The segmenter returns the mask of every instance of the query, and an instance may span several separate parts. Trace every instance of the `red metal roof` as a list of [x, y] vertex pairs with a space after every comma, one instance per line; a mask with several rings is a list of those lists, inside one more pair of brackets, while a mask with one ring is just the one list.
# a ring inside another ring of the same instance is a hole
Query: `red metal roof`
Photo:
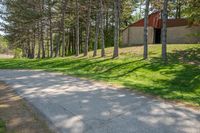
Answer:
[[[148, 17], [148, 26], [152, 27], [159, 28], [159, 24], [160, 14], [162, 13], [158, 12], [157, 12], [150, 14]], [[130, 27], [134, 26], [139, 27], [143, 27], [144, 25], [144, 19], [142, 19], [128, 26]]]
[[[162, 27], [162, 25], [161, 12], [156, 12], [151, 14], [150, 13], [148, 20], [148, 25], [149, 27], [160, 28]], [[181, 26], [185, 26], [189, 24], [187, 20], [188, 19], [168, 19], [167, 22], [167, 27], [174, 27]], [[144, 19], [142, 19], [128, 26], [129, 27], [143, 27], [144, 25]]]
[[[184, 26], [188, 25], [189, 23], [187, 19], [168, 19], [167, 22], [167, 27], [171, 27]], [[161, 20], [160, 19], [160, 21], [161, 21]]]

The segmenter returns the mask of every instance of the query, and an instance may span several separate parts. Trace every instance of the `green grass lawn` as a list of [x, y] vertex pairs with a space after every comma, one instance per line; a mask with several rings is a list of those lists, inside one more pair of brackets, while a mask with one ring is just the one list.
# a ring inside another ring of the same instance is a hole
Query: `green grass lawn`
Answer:
[[120, 57], [117, 59], [111, 59], [112, 48], [106, 49], [107, 57], [103, 58], [98, 57], [94, 58], [91, 57], [92, 53], [91, 51], [89, 58], [81, 57], [73, 57], [59, 58], [38, 60], [38, 59], [31, 60], [25, 59], [0, 59], [0, 69], [42, 69], [44, 70], [61, 72], [66, 74], [98, 80], [105, 81], [111, 83], [122, 85], [128, 88], [137, 90], [161, 97], [161, 98], [180, 101], [189, 103], [195, 105], [200, 106], [200, 44], [192, 44], [188, 45], [168, 45], [168, 63], [167, 65], [163, 63], [160, 57], [161, 55], [161, 45], [149, 45], [149, 53], [150, 57], [149, 60], [142, 60], [142, 54], [143, 49], [141, 46], [125, 48], [120, 48]]

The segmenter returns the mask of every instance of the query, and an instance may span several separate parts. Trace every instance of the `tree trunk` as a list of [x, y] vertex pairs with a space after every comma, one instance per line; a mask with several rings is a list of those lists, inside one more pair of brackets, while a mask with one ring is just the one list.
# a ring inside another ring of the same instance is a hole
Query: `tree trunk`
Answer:
[[41, 52], [41, 46], [39, 42], [38, 45], [38, 51], [37, 58], [40, 58]]
[[180, 0], [178, 0], [178, 17], [180, 20], [181, 16], [181, 5], [182, 7]]
[[[41, 26], [41, 37], [40, 41], [42, 50], [42, 58], [45, 58], [45, 52], [44, 39], [43, 30], [43, 26]], [[42, 21], [41, 24], [42, 25], [43, 25]]]
[[79, 33], [80, 33], [79, 28], [79, 0], [76, 0], [76, 56], [79, 56], [79, 46], [80, 45], [79, 42], [80, 44], [79, 36], [80, 38]]
[[32, 58], [31, 56], [32, 59], [35, 58], [35, 43], [36, 43], [35, 39], [36, 41], [35, 32], [34, 30], [33, 36], [32, 49], [31, 47], [32, 51]]
[[76, 52], [75, 47], [75, 29], [76, 28], [72, 27], [71, 32], [71, 50], [72, 48], [71, 52], [72, 54], [76, 54], [75, 50]]
[[[30, 35], [28, 35], [27, 44], [28, 45], [27, 50], [27, 56], [30, 60], [31, 58], [31, 46]], [[29, 32], [28, 34], [30, 34]]]
[[83, 43], [82, 45], [83, 41], [82, 40], [83, 32], [82, 28], [80, 28], [79, 35], [80, 44], [79, 45], [80, 49], [79, 49], [81, 53], [84, 52], [83, 49]]
[[145, 3], [146, 7], [145, 10], [144, 25], [144, 51], [143, 58], [146, 59], [148, 58], [148, 21], [149, 7], [149, 0], [146, 0], [146, 5]]
[[142, 17], [142, 12], [143, 0], [140, 0], [140, 4], [139, 7], [140, 5], [139, 10], [139, 19], [143, 18]]
[[[40, 40], [42, 51], [42, 58], [45, 58], [45, 51], [44, 40], [44, 36], [43, 29], [44, 25], [43, 20], [44, 19], [42, 16], [41, 21], [41, 34], [40, 32], [41, 36], [41, 40]], [[42, 11], [42, 14], [44, 14], [44, 0], [42, 0], [42, 4], [41, 2], [42, 6], [41, 4]]]
[[86, 34], [85, 48], [84, 51], [84, 56], [87, 56], [88, 54], [88, 47], [89, 43], [90, 33], [91, 19], [91, 0], [89, 0], [88, 10], [87, 21]]
[[100, 21], [99, 17], [99, 15], [100, 17], [99, 12], [97, 12], [96, 19], [96, 27], [95, 36], [94, 49], [93, 57], [97, 56], [98, 43], [99, 35], [99, 19]]
[[56, 46], [55, 57], [58, 57], [59, 53], [60, 45], [59, 47], [60, 39], [60, 34], [59, 32], [56, 38]]
[[67, 34], [67, 38], [66, 49], [66, 55], [69, 55], [70, 51], [70, 32], [69, 34], [70, 30], [68, 28], [67, 32], [68, 30]]
[[101, 57], [105, 57], [105, 44], [104, 31], [104, 13], [103, 2], [104, 1], [100, 0], [100, 4], [101, 8], [100, 6], [101, 11], [100, 14], [100, 18], [101, 32]]
[[114, 47], [113, 58], [115, 58], [119, 56], [119, 30], [120, 26], [119, 28], [120, 24], [119, 26], [120, 16], [120, 0], [115, 0], [114, 3], [114, 9], [115, 23], [115, 28], [114, 32], [115, 30], [114, 37]]
[[180, 0], [176, 0], [175, 2], [174, 0], [174, 4], [176, 4], [176, 12], [175, 16], [176, 20], [178, 17], [180, 20], [181, 16], [181, 5], [182, 7], [181, 2]]
[[105, 31], [108, 32], [109, 28], [109, 8], [107, 8], [106, 11], [106, 26], [104, 27], [106, 27]]
[[49, 8], [48, 6], [49, 10], [49, 30], [50, 44], [50, 56], [52, 59], [53, 55], [53, 40], [52, 27], [52, 9], [51, 0], [49, 0]]
[[62, 7], [62, 15], [61, 19], [62, 27], [61, 25], [62, 29], [62, 57], [66, 56], [65, 55], [65, 44], [66, 46], [65, 37], [65, 14], [66, 4], [66, 0], [63, 0], [62, 3], [63, 4]]
[[38, 42], [37, 40], [38, 46], [38, 51], [37, 58], [40, 58], [41, 56], [41, 50], [40, 37], [40, 26], [38, 22], [38, 40], [37, 38]]
[[[47, 38], [46, 46], [47, 50], [47, 56], [49, 59], [50, 55], [50, 50], [49, 39]], [[48, 38], [48, 35], [47, 36]]]
[[164, 0], [163, 7], [162, 22], [162, 57], [165, 62], [167, 62], [167, 23], [168, 15], [167, 10], [168, 4], [168, 0]]

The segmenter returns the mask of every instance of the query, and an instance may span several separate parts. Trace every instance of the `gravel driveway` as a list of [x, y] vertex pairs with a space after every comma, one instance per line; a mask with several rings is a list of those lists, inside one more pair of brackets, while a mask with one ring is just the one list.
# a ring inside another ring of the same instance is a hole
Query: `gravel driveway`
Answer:
[[40, 71], [22, 70], [0, 70], [0, 80], [4, 81], [12, 86], [15, 91], [24, 98], [47, 120], [51, 127], [60, 133], [200, 133], [200, 111], [195, 111], [184, 107], [180, 107], [161, 101], [145, 97], [126, 90], [120, 90], [103, 84], [63, 75], [59, 74]]

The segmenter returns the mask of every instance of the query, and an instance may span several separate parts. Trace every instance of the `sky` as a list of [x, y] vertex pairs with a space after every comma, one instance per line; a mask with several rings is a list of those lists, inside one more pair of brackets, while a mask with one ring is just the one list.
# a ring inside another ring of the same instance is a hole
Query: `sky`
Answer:
[[[0, 31], [0, 35], [5, 35], [5, 32], [1, 30]], [[4, 22], [3, 21], [0, 17], [0, 23]], [[0, 30], [2, 28], [0, 25]]]
[[[3, 11], [5, 10], [5, 6], [1, 4], [2, 0], [0, 0], [0, 10]], [[5, 32], [1, 30], [0, 31], [0, 33], [1, 35], [5, 35]], [[4, 22], [0, 16], [0, 23]], [[3, 29], [2, 28], [2, 26], [0, 24], [0, 29]]]

